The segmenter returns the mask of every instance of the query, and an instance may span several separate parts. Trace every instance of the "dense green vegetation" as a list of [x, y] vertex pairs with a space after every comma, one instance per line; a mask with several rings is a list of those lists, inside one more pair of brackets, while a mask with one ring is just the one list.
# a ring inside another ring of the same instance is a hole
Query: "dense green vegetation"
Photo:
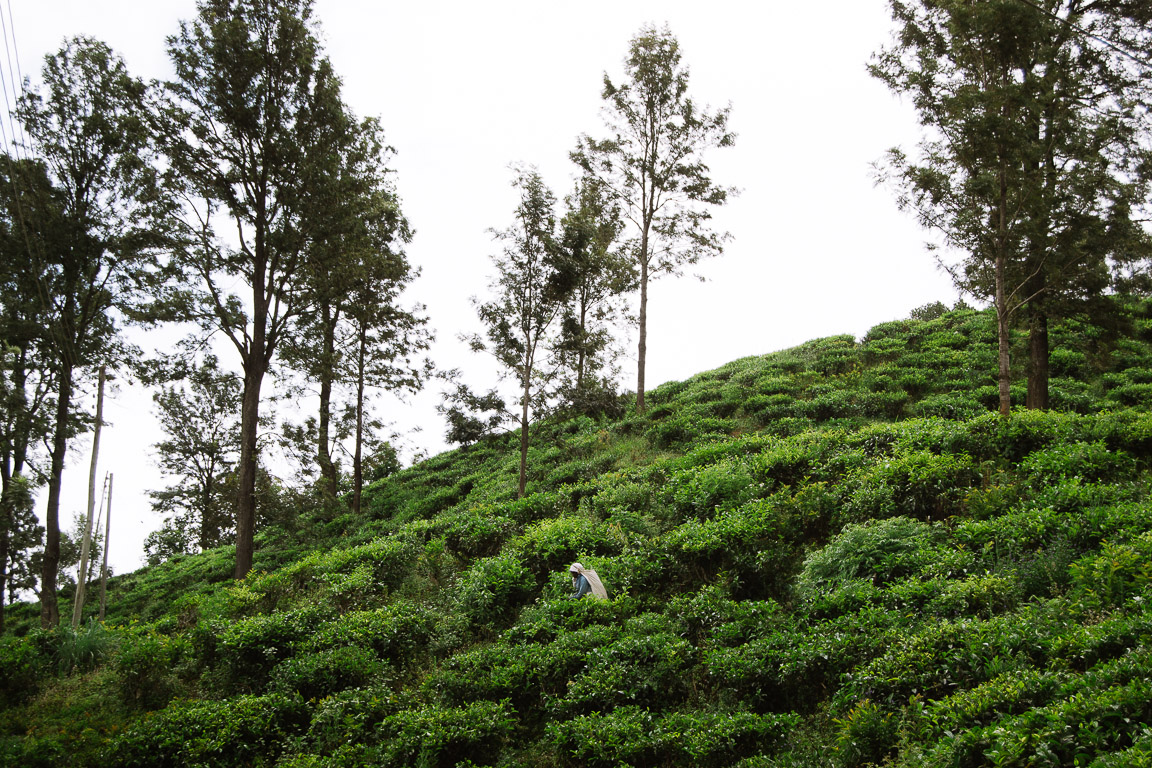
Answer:
[[[1147, 504], [1152, 448], [1152, 302], [1124, 304], [1128, 327], [1118, 335], [1069, 321], [1052, 328], [1052, 410], [996, 415], [996, 320], [990, 312], [932, 307], [872, 329], [861, 341], [844, 335], [741, 361], [650, 391], [649, 411], [614, 421], [561, 417], [541, 424], [529, 457], [528, 496], [517, 500], [518, 437], [499, 437], [435, 457], [375, 484], [366, 492], [362, 516], [310, 511], [260, 532], [253, 572], [232, 582], [233, 551], [224, 547], [114, 579], [107, 624], [41, 631], [31, 606], [16, 606], [0, 646], [0, 764], [28, 766], [656, 766], [1120, 766], [1147, 765], [1152, 758], [1152, 518]], [[565, 566], [577, 559], [600, 572], [612, 599], [571, 601]]]

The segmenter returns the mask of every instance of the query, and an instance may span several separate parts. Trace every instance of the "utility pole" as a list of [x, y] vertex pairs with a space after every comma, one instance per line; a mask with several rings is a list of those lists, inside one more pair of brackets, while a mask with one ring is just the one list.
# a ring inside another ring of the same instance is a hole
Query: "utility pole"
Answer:
[[104, 551], [101, 575], [99, 621], [103, 622], [105, 617], [106, 597], [106, 587], [108, 572], [108, 558], [110, 538], [110, 526], [112, 499], [113, 476], [110, 472], [107, 477], [107, 504], [104, 534]]
[[102, 423], [102, 413], [106, 372], [105, 367], [101, 365], [98, 381], [98, 393], [89, 481], [86, 526], [81, 549], [81, 560], [75, 596], [72, 623], [73, 630], [78, 628], [83, 608], [88, 569], [88, 564], [94, 519], [95, 489], [100, 434]]

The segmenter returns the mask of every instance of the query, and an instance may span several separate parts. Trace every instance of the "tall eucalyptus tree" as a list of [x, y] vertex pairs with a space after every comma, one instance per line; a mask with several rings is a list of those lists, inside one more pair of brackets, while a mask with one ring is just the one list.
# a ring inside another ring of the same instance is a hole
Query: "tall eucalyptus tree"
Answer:
[[676, 274], [685, 266], [721, 253], [727, 236], [710, 230], [711, 207], [723, 205], [734, 191], [714, 183], [702, 156], [709, 149], [734, 145], [735, 135], [727, 130], [729, 108], [713, 112], [700, 108], [688, 94], [689, 69], [682, 63], [679, 43], [669, 30], [647, 26], [631, 40], [625, 64], [626, 81], [615, 85], [605, 73], [602, 94], [608, 138], [596, 139], [583, 134], [571, 158], [586, 172], [603, 183], [633, 229], [636, 240], [633, 257], [639, 276], [637, 410], [645, 411], [645, 373], [647, 352], [648, 282], [663, 274]]
[[1150, 241], [1135, 212], [1148, 201], [1149, 156], [1139, 138], [1146, 130], [1147, 100], [1140, 106], [1147, 73], [1133, 68], [1108, 39], [1124, 32], [1111, 4], [1073, 0], [919, 0], [913, 2], [890, 2], [897, 29], [894, 45], [878, 53], [870, 71], [895, 91], [911, 96], [926, 132], [917, 159], [893, 149], [880, 173], [896, 187], [900, 207], [913, 210], [923, 224], [942, 233], [947, 244], [963, 254], [959, 263], [945, 263], [959, 288], [993, 303], [998, 321], [1000, 414], [1010, 411], [1010, 326], [1020, 315], [1028, 320], [1030, 350], [1028, 406], [1047, 408], [1048, 318], [1085, 311], [1109, 287], [1113, 265], [1148, 257]]
[[59, 512], [62, 474], [69, 440], [77, 433], [76, 393], [78, 384], [103, 364], [116, 364], [127, 351], [118, 338], [122, 315], [137, 299], [141, 276], [149, 270], [162, 238], [168, 199], [160, 193], [156, 171], [151, 159], [144, 83], [129, 74], [123, 61], [101, 42], [84, 36], [68, 40], [59, 51], [46, 57], [42, 72], [44, 91], [28, 86], [19, 98], [16, 114], [27, 134], [27, 151], [41, 164], [45, 178], [31, 186], [40, 205], [22, 220], [28, 251], [26, 265], [44, 313], [43, 338], [55, 386], [41, 581], [42, 623], [46, 627], [58, 624], [56, 585], [60, 556]]
[[206, 332], [223, 334], [237, 351], [243, 373], [240, 458], [238, 467], [235, 578], [241, 578], [251, 569], [257, 509], [258, 439], [262, 384], [294, 322], [310, 309], [306, 264], [309, 231], [314, 219], [304, 182], [316, 155], [335, 151], [331, 143], [323, 141], [324, 126], [341, 117], [332, 94], [340, 85], [321, 51], [311, 0], [199, 0], [197, 18], [181, 23], [180, 32], [168, 39], [169, 54], [176, 71], [163, 121], [162, 139], [174, 178], [181, 181], [187, 204], [184, 246], [176, 251], [169, 265], [169, 284], [164, 299], [166, 317], [199, 323]]

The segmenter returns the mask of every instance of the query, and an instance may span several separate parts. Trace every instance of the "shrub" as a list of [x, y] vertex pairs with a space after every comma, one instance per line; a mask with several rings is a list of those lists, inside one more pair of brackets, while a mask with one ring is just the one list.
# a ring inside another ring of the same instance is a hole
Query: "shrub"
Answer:
[[849, 525], [824, 548], [813, 553], [806, 558], [798, 582], [801, 594], [811, 597], [823, 590], [833, 588], [850, 580], [860, 578], [869, 579], [878, 586], [917, 572], [936, 558], [935, 550], [943, 538], [941, 529], [904, 516], [857, 525]]
[[[317, 702], [304, 741], [311, 750], [326, 754], [338, 754], [340, 749], [349, 745], [368, 745], [376, 739], [376, 727], [385, 717], [398, 711], [403, 705], [401, 699], [390, 689], [381, 686], [345, 690], [334, 694]], [[335, 760], [324, 763], [326, 768], [334, 763], [340, 764]]]
[[515, 713], [506, 702], [478, 701], [459, 708], [443, 707], [433, 705], [401, 711], [387, 716], [380, 722], [376, 732], [383, 743], [375, 751], [381, 761], [373, 764], [403, 768], [413, 766], [490, 765], [498, 759], [500, 751], [511, 735], [516, 724]]
[[697, 412], [704, 406], [697, 406], [694, 408], [680, 408], [676, 415], [653, 424], [646, 432], [646, 436], [650, 443], [659, 448], [670, 448], [715, 435], [729, 436], [737, 426], [732, 419], [713, 417], [705, 408], [705, 413]]
[[1031, 453], [1022, 460], [1019, 466], [1020, 473], [1034, 483], [1044, 483], [1076, 477], [1089, 481], [1105, 481], [1128, 478], [1135, 469], [1134, 461], [1125, 454], [1110, 451], [1103, 441], [1087, 442], [1080, 441], [1048, 447]]
[[271, 690], [287, 694], [297, 693], [306, 700], [322, 698], [343, 690], [366, 685], [384, 670], [385, 666], [371, 650], [358, 646], [343, 646], [325, 650], [297, 655], [282, 662], [274, 668], [271, 674]]
[[798, 563], [798, 554], [794, 542], [801, 524], [794, 508], [786, 499], [774, 497], [750, 502], [739, 508], [726, 510], [705, 521], [691, 520], [666, 534], [663, 539], [673, 560], [668, 566], [680, 566], [671, 575], [675, 582], [689, 585], [713, 578], [722, 572], [740, 592], [747, 596], [783, 598]]
[[1086, 357], [1083, 352], [1065, 347], [1057, 347], [1049, 352], [1049, 369], [1052, 376], [1073, 379], [1084, 379], [1089, 371], [1089, 365]]
[[567, 500], [562, 494], [553, 491], [531, 494], [523, 498], [501, 504], [502, 513], [516, 522], [522, 525], [554, 516], [570, 510]]
[[1097, 605], [1105, 607], [1122, 606], [1128, 601], [1141, 596], [1152, 582], [1152, 531], [1145, 533], [1129, 544], [1116, 544], [1105, 542], [1100, 552], [1085, 556], [1070, 566], [1071, 578], [1073, 588]]
[[966, 391], [954, 391], [941, 393], [930, 394], [912, 404], [909, 408], [910, 415], [920, 418], [927, 418], [934, 417], [953, 420], [960, 420], [972, 418], [986, 412], [986, 406], [972, 398], [970, 393]]
[[848, 483], [853, 489], [843, 508], [844, 519], [855, 521], [904, 515], [921, 519], [943, 519], [961, 511], [968, 489], [979, 485], [982, 479], [981, 473], [967, 455], [937, 455], [922, 450], [896, 456], [887, 461], [867, 467], [853, 474]]
[[174, 672], [182, 660], [191, 650], [189, 642], [182, 638], [166, 635], [148, 629], [125, 634], [121, 642], [115, 665], [119, 683], [121, 699], [128, 706], [151, 710], [163, 707], [176, 694], [177, 682]]
[[628, 706], [617, 708], [609, 713], [590, 713], [566, 721], [548, 723], [547, 736], [561, 765], [613, 768], [620, 766], [673, 765], [726, 766], [743, 757], [770, 750], [798, 725], [800, 717], [793, 715], [760, 715], [739, 711], [674, 712], [661, 716], [639, 707]]
[[836, 741], [836, 752], [840, 764], [849, 768], [867, 765], [878, 765], [895, 751], [898, 721], [891, 712], [886, 712], [878, 705], [866, 699], [853, 707], [841, 718], [835, 720], [838, 730]]
[[710, 586], [691, 594], [678, 596], [670, 602], [664, 613], [677, 627], [677, 633], [687, 639], [696, 647], [719, 646], [735, 646], [791, 629], [790, 618], [774, 600], [732, 600], [720, 586]]
[[308, 709], [300, 698], [275, 694], [263, 696], [242, 696], [224, 701], [177, 701], [150, 716], [136, 720], [119, 738], [113, 741], [109, 751], [110, 763], [125, 768], [240, 768], [247, 766], [272, 764], [290, 738], [303, 732], [309, 721]]
[[678, 472], [671, 477], [666, 487], [673, 503], [681, 514], [707, 518], [721, 511], [733, 509], [758, 495], [763, 486], [755, 481], [749, 468], [744, 462], [737, 459], [729, 459], [717, 463]]
[[457, 613], [474, 627], [501, 628], [511, 623], [519, 609], [536, 590], [536, 580], [516, 555], [507, 552], [502, 554], [480, 560], [462, 575], [454, 590], [453, 602]]
[[308, 652], [325, 651], [344, 646], [352, 646], [369, 649], [375, 654], [399, 666], [420, 653], [432, 636], [435, 624], [435, 613], [417, 604], [406, 602], [398, 602], [373, 610], [347, 613], [321, 626], [302, 646]]
[[21, 638], [5, 635], [0, 638], [0, 702], [9, 705], [16, 705], [30, 697], [36, 692], [39, 677], [46, 665], [46, 661], [33, 639], [27, 637]]
[[534, 524], [509, 544], [505, 551], [518, 557], [520, 562], [540, 581], [559, 569], [566, 570], [568, 565], [581, 556], [594, 553], [610, 553], [619, 551], [619, 542], [610, 537], [607, 525], [588, 517], [568, 515], [544, 520]]
[[254, 692], [260, 690], [267, 681], [271, 669], [282, 660], [293, 655], [295, 647], [315, 631], [327, 616], [327, 608], [319, 606], [305, 609], [256, 616], [235, 622], [219, 630], [215, 651], [216, 659], [224, 676], [223, 683], [227, 689]]
[[66, 627], [59, 627], [56, 631], [55, 665], [60, 674], [71, 674], [90, 671], [102, 663], [112, 650], [114, 643], [114, 636], [102, 623], [91, 618], [86, 624], [76, 630]]
[[624, 705], [641, 705], [654, 709], [662, 709], [681, 697], [689, 684], [688, 671], [694, 661], [694, 649], [687, 641], [669, 632], [666, 619], [653, 615], [632, 619], [620, 638], [608, 645], [591, 651], [582, 670], [569, 683], [566, 696], [557, 705], [559, 712], [570, 713], [601, 711]]

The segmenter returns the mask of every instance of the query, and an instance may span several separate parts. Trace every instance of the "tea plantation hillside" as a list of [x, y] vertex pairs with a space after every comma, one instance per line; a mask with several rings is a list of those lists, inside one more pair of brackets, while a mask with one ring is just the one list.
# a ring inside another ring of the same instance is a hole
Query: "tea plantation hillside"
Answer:
[[[44, 633], [30, 628], [30, 609], [0, 641], [0, 764], [15, 766], [581, 766], [1110, 766], [1152, 765], [1152, 517], [1149, 496], [1152, 440], [1152, 304], [1128, 302], [1121, 332], [1070, 323], [1052, 329], [1052, 411], [996, 416], [994, 318], [970, 309], [924, 308], [911, 319], [876, 326], [862, 339], [831, 337], [729, 365], [652, 391], [650, 412], [614, 420], [558, 419], [540, 426], [531, 456], [530, 496], [516, 501], [516, 437], [498, 437], [429, 459], [372, 486], [364, 519], [308, 511], [261, 534], [256, 570], [243, 582], [230, 581], [232, 552], [222, 548], [115, 579], [107, 624]], [[576, 560], [598, 571], [610, 592], [608, 601], [571, 600], [566, 566]]]

